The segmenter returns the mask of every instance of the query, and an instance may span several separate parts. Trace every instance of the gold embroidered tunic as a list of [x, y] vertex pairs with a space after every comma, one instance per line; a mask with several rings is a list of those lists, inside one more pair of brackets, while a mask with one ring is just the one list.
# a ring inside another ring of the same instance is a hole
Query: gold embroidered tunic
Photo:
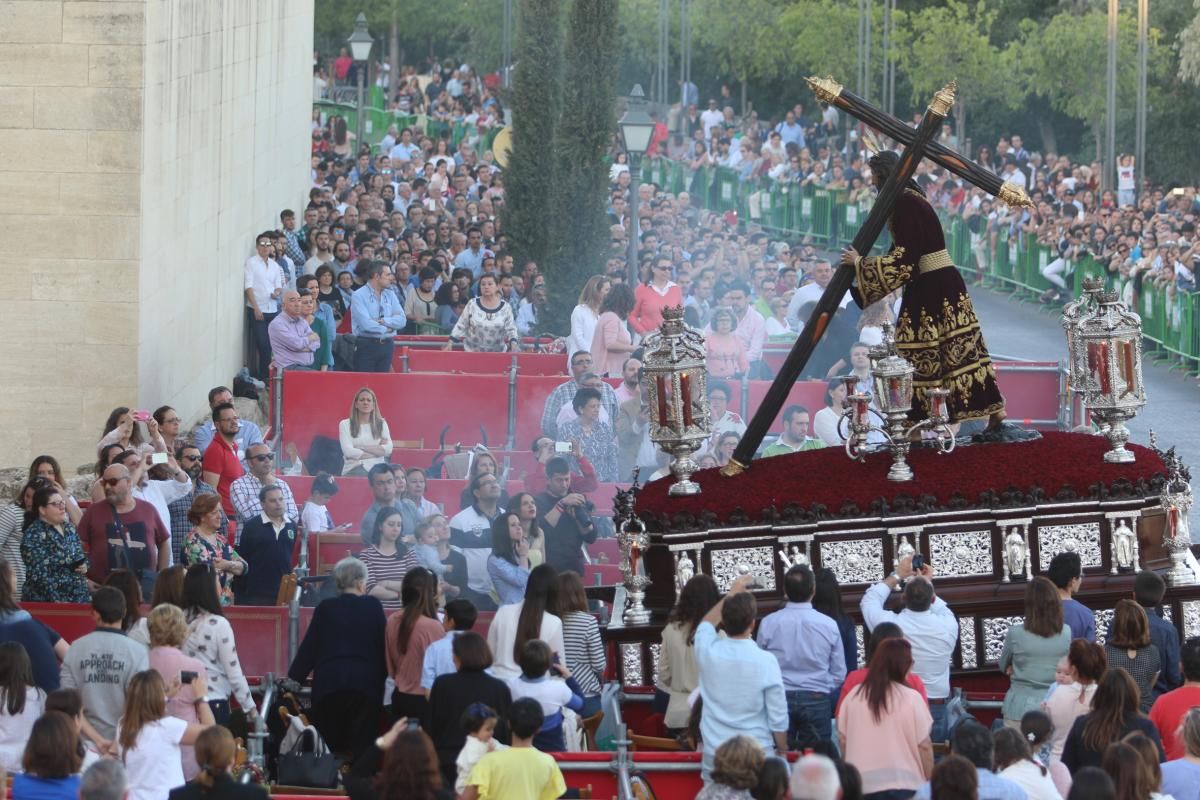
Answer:
[[862, 257], [855, 266], [856, 280], [851, 294], [862, 308], [903, 287], [903, 297], [897, 319], [895, 339], [899, 352], [914, 365], [912, 421], [928, 417], [927, 389], [939, 387], [949, 389], [948, 407], [951, 421], [981, 418], [1001, 410], [1005, 405], [996, 383], [995, 374], [965, 283], [946, 250], [943, 230], [934, 209], [920, 193], [907, 188], [897, 202], [889, 222], [893, 245], [887, 255]]

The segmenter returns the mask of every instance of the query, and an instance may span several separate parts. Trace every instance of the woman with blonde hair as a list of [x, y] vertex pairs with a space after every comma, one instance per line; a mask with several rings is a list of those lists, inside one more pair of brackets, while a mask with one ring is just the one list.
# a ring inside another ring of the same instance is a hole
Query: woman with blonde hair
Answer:
[[758, 776], [765, 762], [765, 755], [760, 745], [753, 739], [744, 735], [739, 735], [727, 740], [715, 751], [712, 781], [696, 796], [696, 800], [751, 800], [753, 796], [751, 792], [758, 784]]
[[1109, 628], [1104, 650], [1110, 668], [1122, 668], [1132, 677], [1137, 686], [1139, 694], [1139, 709], [1144, 714], [1149, 712], [1154, 700], [1153, 688], [1162, 667], [1161, 654], [1157, 646], [1151, 643], [1149, 624], [1145, 610], [1135, 600], [1121, 599], [1115, 606], [1113, 620]]
[[207, 687], [204, 675], [196, 675], [190, 686], [194, 697], [193, 706], [200, 722], [190, 723], [167, 714], [167, 702], [181, 691], [183, 685], [173, 679], [170, 691], [158, 672], [152, 669], [134, 674], [126, 690], [124, 712], [118, 723], [116, 741], [118, 753], [126, 768], [129, 800], [159, 800], [185, 781], [182, 766], [181, 746], [193, 744], [204, 729], [214, 724], [212, 712], [204, 698]]
[[393, 450], [392, 440], [386, 420], [381, 416], [376, 395], [370, 387], [362, 387], [356, 393], [347, 418], [339, 422], [339, 439], [344, 459], [343, 475], [365, 476], [370, 469], [377, 464], [385, 463]]
[[579, 350], [590, 350], [602, 304], [611, 286], [611, 282], [605, 275], [594, 275], [588, 279], [579, 296], [578, 303], [571, 314], [570, 331], [567, 341], [568, 360]]
[[206, 729], [197, 737], [194, 747], [199, 770], [195, 778], [185, 785], [172, 789], [168, 796], [172, 800], [200, 800], [211, 797], [227, 800], [259, 800], [268, 796], [265, 787], [253, 784], [243, 784], [234, 780], [230, 773], [237, 754], [236, 743], [230, 731], [223, 727], [215, 725]]
[[[149, 666], [159, 674], [167, 685], [180, 681], [180, 690], [167, 701], [167, 714], [188, 723], [199, 723], [200, 719], [195, 707], [198, 699], [193, 684], [192, 676], [202, 676], [207, 685], [207, 672], [201, 662], [182, 653], [181, 649], [188, 636], [188, 625], [182, 609], [172, 605], [164, 604], [153, 609], [147, 618], [147, 627], [150, 639]], [[200, 769], [190, 746], [182, 746], [181, 751], [182, 764], [185, 778], [191, 780]]]

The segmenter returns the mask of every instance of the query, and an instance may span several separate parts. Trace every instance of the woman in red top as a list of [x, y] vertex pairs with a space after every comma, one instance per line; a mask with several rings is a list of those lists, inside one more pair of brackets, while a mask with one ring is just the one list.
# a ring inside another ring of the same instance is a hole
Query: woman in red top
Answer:
[[[904, 635], [902, 630], [897, 624], [890, 622], [885, 622], [876, 626], [872, 632], [866, 647], [866, 658], [867, 666], [849, 672], [845, 680], [835, 708], [835, 715], [850, 692], [865, 681], [871, 660], [881, 643], [887, 640], [896, 638], [903, 639]], [[923, 699], [927, 701], [927, 693], [922, 680], [915, 674], [910, 671], [906, 677], [907, 685], [919, 693]]]
[[682, 293], [677, 284], [670, 280], [672, 265], [670, 258], [661, 257], [656, 260], [652, 270], [652, 277], [648, 283], [638, 286], [635, 291], [635, 305], [629, 317], [629, 323], [634, 330], [643, 336], [659, 327], [663, 320], [661, 311], [665, 308], [683, 305]]

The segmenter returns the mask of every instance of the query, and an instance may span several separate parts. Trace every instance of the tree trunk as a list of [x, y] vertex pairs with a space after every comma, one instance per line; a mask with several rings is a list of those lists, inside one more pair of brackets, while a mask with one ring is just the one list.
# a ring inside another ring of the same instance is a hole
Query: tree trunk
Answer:
[[1102, 128], [1101, 125], [1101, 120], [1098, 118], [1092, 122], [1092, 126], [1095, 142], [1095, 160], [1102, 163], [1104, 159], [1104, 149]]
[[1055, 130], [1052, 122], [1044, 117], [1039, 117], [1038, 123], [1042, 142], [1042, 149], [1043, 153], [1058, 153]]

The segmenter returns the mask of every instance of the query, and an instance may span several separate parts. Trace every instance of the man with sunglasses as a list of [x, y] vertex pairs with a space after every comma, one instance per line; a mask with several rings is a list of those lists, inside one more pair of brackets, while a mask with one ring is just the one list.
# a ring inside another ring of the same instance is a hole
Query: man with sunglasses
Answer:
[[84, 514], [76, 528], [88, 557], [88, 579], [102, 584], [113, 569], [125, 568], [136, 574], [146, 570], [153, 572], [169, 567], [169, 532], [152, 504], [134, 497], [130, 471], [126, 466], [114, 462], [100, 475], [106, 501], [92, 504]]
[[[214, 488], [202, 480], [203, 472], [203, 459], [201, 450], [193, 444], [184, 444], [177, 449], [176, 459], [181, 469], [191, 479], [192, 487], [189, 492], [168, 504], [170, 519], [171, 551], [174, 563], [181, 563], [181, 548], [186, 537], [194, 527], [188, 519], [188, 513], [195, 498], [204, 494], [218, 494]], [[228, 520], [222, 508], [218, 533], [228, 538]]]
[[279, 311], [279, 297], [283, 294], [284, 280], [282, 269], [274, 259], [274, 233], [269, 231], [256, 236], [256, 253], [247, 259], [244, 266], [244, 288], [249, 326], [257, 362], [251, 365], [253, 374], [260, 380], [267, 380], [271, 354], [268, 327]]
[[286, 483], [278, 480], [274, 474], [273, 454], [267, 444], [255, 444], [247, 449], [246, 462], [250, 472], [233, 481], [230, 488], [230, 497], [239, 519], [244, 523], [262, 514], [263, 508], [260, 499], [260, 493], [264, 486], [277, 486], [283, 495], [284, 505], [284, 514], [287, 520], [295, 523], [299, 518], [299, 512], [290, 488]]

